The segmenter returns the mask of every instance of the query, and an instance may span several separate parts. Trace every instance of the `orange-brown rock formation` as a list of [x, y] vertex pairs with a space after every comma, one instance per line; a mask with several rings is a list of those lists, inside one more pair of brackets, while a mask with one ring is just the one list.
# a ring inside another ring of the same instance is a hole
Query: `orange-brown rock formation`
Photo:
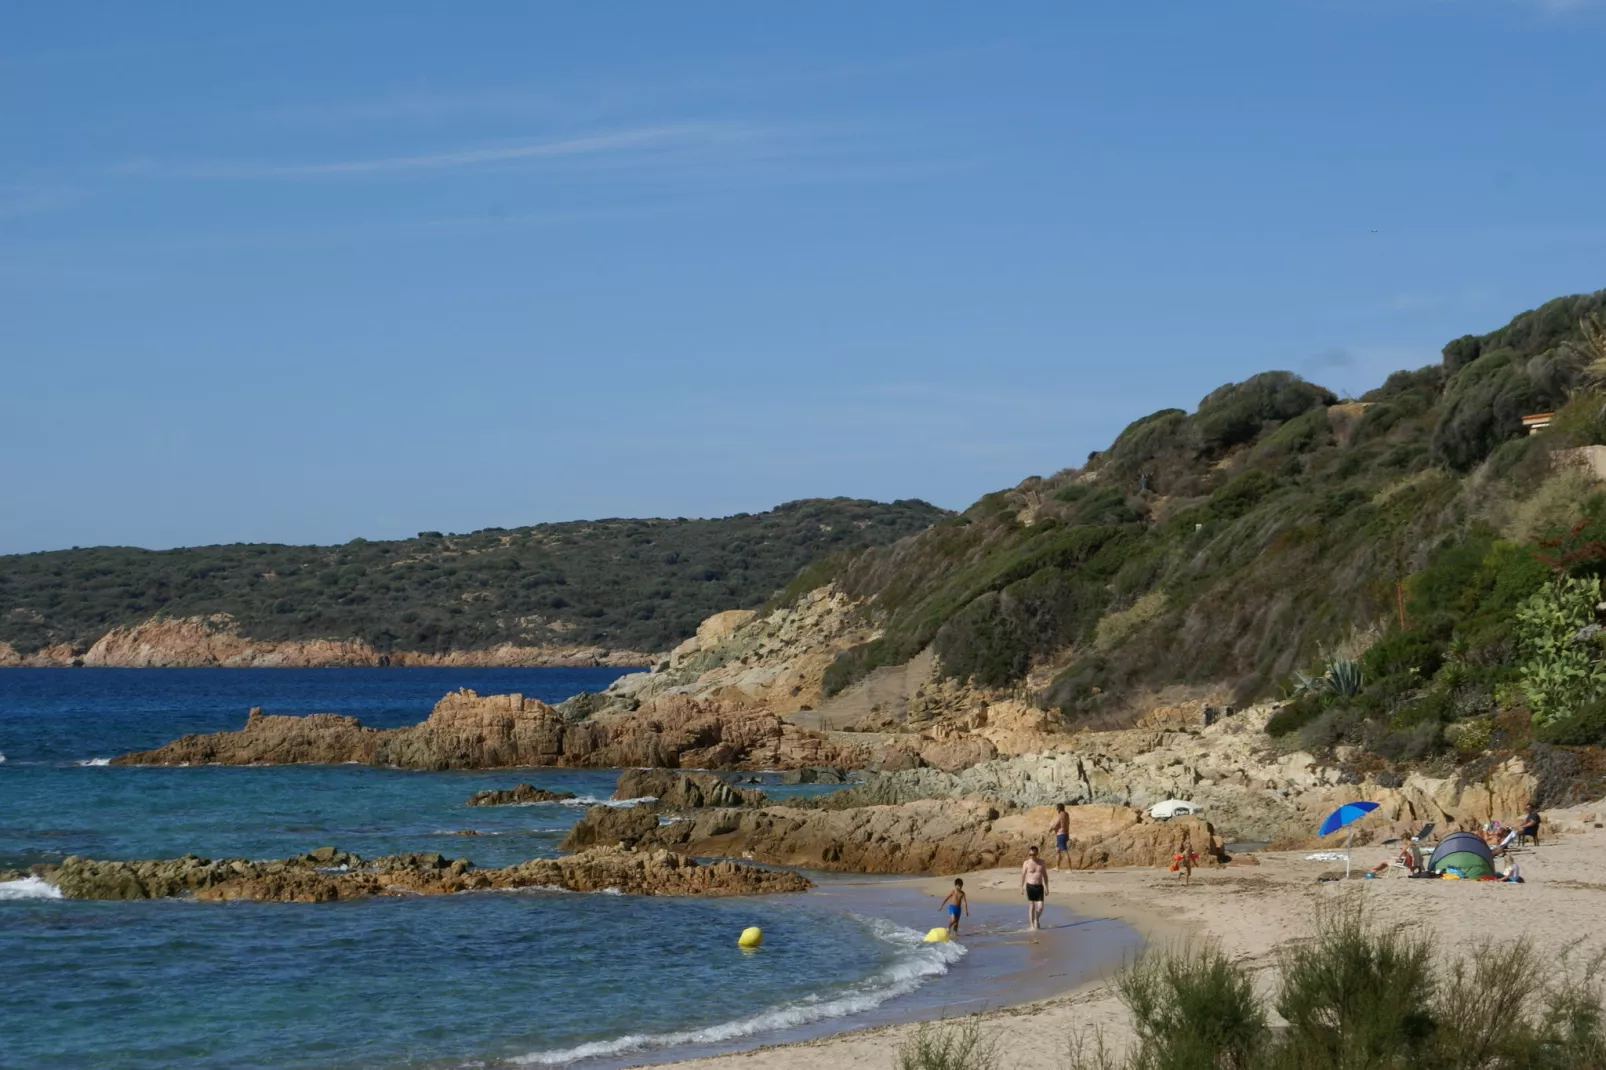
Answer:
[[[848, 872], [915, 874], [959, 873], [1020, 862], [1034, 843], [1052, 859], [1052, 838], [1047, 834], [1054, 812], [1046, 807], [1002, 813], [998, 806], [982, 798], [972, 797], [836, 810], [773, 806], [757, 809], [727, 809], [696, 813], [685, 820], [636, 828], [634, 842], [643, 846], [661, 846], [698, 855], [743, 857], [769, 863]], [[1159, 823], [1127, 807], [1090, 805], [1069, 807], [1071, 866], [1080, 869], [1130, 865], [1147, 866], [1169, 863], [1185, 828], [1206, 864], [1223, 863], [1228, 859], [1213, 828], [1201, 819], [1183, 818]], [[587, 840], [582, 827], [593, 817], [591, 811], [571, 835]]]
[[426, 721], [406, 728], [377, 731], [350, 717], [327, 714], [300, 717], [268, 716], [253, 708], [243, 730], [186, 736], [154, 750], [123, 755], [113, 762], [122, 765], [360, 763], [428, 770], [530, 766], [602, 767], [789, 768], [813, 765], [855, 765], [861, 753], [789, 724], [773, 714], [730, 708], [727, 704], [670, 694], [633, 711], [574, 722], [544, 702], [517, 694], [482, 696], [465, 689], [441, 698]]
[[310, 902], [409, 894], [440, 895], [470, 890], [544, 888], [586, 892], [612, 890], [638, 895], [717, 896], [803, 891], [811, 884], [800, 875], [757, 868], [728, 861], [706, 864], [666, 851], [638, 852], [601, 848], [562, 858], [534, 860], [499, 869], [476, 869], [466, 858], [449, 861], [436, 853], [389, 856], [368, 861], [328, 846], [295, 858], [265, 862], [236, 859], [214, 861], [193, 856], [176, 859], [104, 862], [71, 855], [60, 864], [34, 866], [30, 873], [56, 886], [67, 899], [132, 899], [184, 897], [207, 900], [250, 900]]

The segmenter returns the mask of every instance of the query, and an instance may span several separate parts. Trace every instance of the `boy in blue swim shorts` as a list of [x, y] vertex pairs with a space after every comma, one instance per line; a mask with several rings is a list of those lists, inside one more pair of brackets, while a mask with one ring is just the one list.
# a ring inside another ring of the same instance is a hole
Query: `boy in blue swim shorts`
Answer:
[[940, 909], [946, 908], [950, 919], [948, 928], [951, 933], [958, 934], [961, 911], [968, 917], [968, 899], [963, 889], [963, 878], [955, 878], [954, 887], [944, 899], [940, 905]]

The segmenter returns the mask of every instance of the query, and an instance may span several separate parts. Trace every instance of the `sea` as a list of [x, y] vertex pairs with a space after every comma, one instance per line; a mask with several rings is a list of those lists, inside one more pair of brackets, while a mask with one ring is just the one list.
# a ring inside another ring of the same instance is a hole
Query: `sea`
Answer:
[[[1062, 942], [1022, 940], [1015, 909], [975, 904], [968, 934], [954, 944], [924, 944], [924, 930], [940, 923], [934, 900], [904, 882], [811, 873], [819, 887], [800, 895], [707, 899], [511, 890], [314, 904], [65, 900], [37, 877], [0, 882], [0, 1067], [213, 1068], [424, 1068], [550, 1066], [612, 1068], [812, 1037], [840, 1029], [998, 1006], [1060, 989], [1137, 946], [1132, 932], [1114, 922], [1050, 913]], [[425, 773], [354, 766], [112, 768], [108, 759], [184, 735], [240, 728], [251, 705], [273, 714], [345, 713], [379, 729], [418, 723], [448, 691], [517, 692], [552, 702], [607, 686], [619, 669], [0, 669], [0, 871], [80, 855], [112, 860], [179, 856], [281, 858], [328, 844], [366, 856], [425, 850], [491, 867], [549, 856], [587, 804], [610, 801], [618, 771], [542, 769]], [[467, 808], [468, 795], [521, 782], [578, 795], [571, 803]], [[782, 785], [778, 773], [762, 773], [763, 789], [777, 799], [830, 789]], [[755, 924], [766, 934], [760, 950], [739, 950], [736, 935]]]

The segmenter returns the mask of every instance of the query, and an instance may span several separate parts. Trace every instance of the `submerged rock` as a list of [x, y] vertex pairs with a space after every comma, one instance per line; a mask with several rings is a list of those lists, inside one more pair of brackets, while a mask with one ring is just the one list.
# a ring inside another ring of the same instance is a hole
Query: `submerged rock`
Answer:
[[536, 788], [526, 783], [521, 783], [510, 789], [492, 789], [475, 792], [465, 803], [470, 806], [489, 806], [555, 802], [559, 802], [576, 798], [575, 792], [556, 791]]
[[206, 900], [243, 900], [315, 902], [405, 894], [441, 895], [470, 890], [545, 888], [586, 892], [613, 890], [629, 894], [718, 896], [801, 891], [811, 886], [803, 876], [725, 861], [705, 864], [666, 850], [639, 852], [603, 847], [556, 859], [538, 859], [499, 869], [476, 869], [467, 858], [451, 860], [430, 852], [365, 859], [329, 847], [288, 859], [262, 862], [242, 859], [209, 860], [192, 855], [172, 860], [100, 861], [71, 855], [58, 865], [35, 865], [29, 872], [59, 888], [65, 897], [83, 899], [142, 899], [184, 897]]

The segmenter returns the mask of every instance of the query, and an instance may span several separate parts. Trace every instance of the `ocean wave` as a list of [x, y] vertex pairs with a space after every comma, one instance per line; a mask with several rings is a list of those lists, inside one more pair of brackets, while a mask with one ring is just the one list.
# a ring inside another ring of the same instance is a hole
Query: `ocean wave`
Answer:
[[0, 882], [0, 900], [41, 899], [63, 899], [60, 889], [36, 876], [30, 876], [16, 880]]
[[111, 758], [94, 757], [76, 761], [74, 764], [81, 767], [98, 767], [109, 766], [111, 762]]
[[565, 1049], [535, 1052], [509, 1060], [521, 1065], [561, 1066], [584, 1060], [693, 1045], [719, 1044], [760, 1034], [864, 1013], [900, 996], [912, 993], [930, 980], [947, 973], [951, 965], [967, 952], [960, 943], [923, 944], [923, 934], [888, 921], [854, 915], [878, 938], [905, 951], [897, 961], [834, 996], [811, 995], [738, 1019], [688, 1031], [657, 1034], [632, 1034], [609, 1040], [592, 1042]]
[[581, 806], [602, 805], [617, 808], [623, 808], [657, 801], [657, 796], [647, 796], [624, 799], [601, 798], [587, 795], [560, 801], [562, 805], [573, 806]]

